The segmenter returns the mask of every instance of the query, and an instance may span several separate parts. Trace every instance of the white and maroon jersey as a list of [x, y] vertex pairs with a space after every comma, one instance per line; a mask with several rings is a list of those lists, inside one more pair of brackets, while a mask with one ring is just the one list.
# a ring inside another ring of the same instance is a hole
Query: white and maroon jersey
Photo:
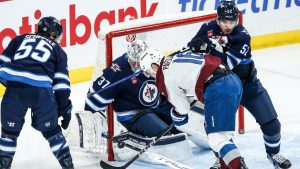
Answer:
[[209, 54], [203, 55], [205, 54], [191, 52], [190, 50], [185, 52], [179, 52], [178, 54], [164, 58], [161, 63], [159, 69], [157, 73], [156, 80], [159, 91], [165, 95], [168, 99], [170, 103], [174, 106], [176, 111], [180, 114], [186, 114], [191, 110], [190, 104], [188, 100], [187, 95], [192, 95], [200, 102], [204, 103], [203, 95], [204, 91], [204, 84], [206, 80], [221, 63], [221, 58], [213, 56]]

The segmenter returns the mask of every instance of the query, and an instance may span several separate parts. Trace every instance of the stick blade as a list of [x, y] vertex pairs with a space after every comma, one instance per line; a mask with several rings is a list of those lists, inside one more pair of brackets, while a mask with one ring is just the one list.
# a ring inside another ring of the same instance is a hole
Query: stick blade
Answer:
[[118, 166], [113, 166], [101, 160], [100, 162], [100, 166], [104, 169], [126, 169], [126, 167], [124, 166], [116, 167]]

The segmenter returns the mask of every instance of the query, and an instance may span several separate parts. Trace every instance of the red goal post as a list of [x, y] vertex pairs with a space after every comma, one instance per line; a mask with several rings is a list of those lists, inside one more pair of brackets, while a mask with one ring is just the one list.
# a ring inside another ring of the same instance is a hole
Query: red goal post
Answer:
[[[133, 20], [109, 26], [99, 31], [98, 36], [99, 39], [97, 57], [92, 80], [94, 80], [102, 74], [102, 69], [105, 67], [110, 65], [114, 59], [125, 53], [127, 44], [134, 39], [140, 39], [145, 41], [149, 46], [157, 48], [165, 54], [178, 50], [185, 46], [196, 34], [202, 24], [208, 21], [214, 20], [216, 17], [216, 13], [215, 9], [210, 11], [202, 11], [182, 13], [167, 15], [163, 15]], [[109, 105], [107, 113], [108, 125], [108, 136], [110, 137], [114, 136], [116, 128], [115, 123], [113, 109], [112, 105]], [[238, 131], [244, 133], [244, 118], [243, 111], [239, 111], [238, 120]], [[112, 145], [112, 141], [108, 141], [107, 146], [108, 160], [110, 161], [114, 160]], [[240, 22], [242, 22], [242, 18], [240, 14]], [[243, 110], [241, 107], [239, 110]]]

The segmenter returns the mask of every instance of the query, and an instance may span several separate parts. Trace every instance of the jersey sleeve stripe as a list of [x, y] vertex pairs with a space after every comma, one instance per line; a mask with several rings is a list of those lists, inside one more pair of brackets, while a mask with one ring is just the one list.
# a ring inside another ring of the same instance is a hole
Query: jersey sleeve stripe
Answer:
[[52, 89], [55, 91], [62, 90], [70, 90], [70, 86], [64, 83], [61, 83], [54, 85]]
[[229, 65], [230, 69], [232, 69], [239, 64], [242, 60], [243, 59], [238, 58], [231, 53], [230, 52], [226, 52], [227, 56], [228, 56], [227, 59], [228, 64], [230, 65], [231, 62], [232, 67], [230, 66]]
[[[92, 96], [92, 97], [99, 102], [103, 104], [108, 104], [112, 102], [113, 102], [114, 99], [106, 99], [102, 97], [98, 94], [97, 93]], [[95, 91], [91, 86], [90, 91], [91, 92], [95, 92]]]
[[11, 59], [8, 57], [4, 55], [0, 55], [0, 61], [7, 62], [11, 62]]
[[63, 73], [57, 72], [56, 74], [55, 72], [54, 78], [57, 79], [63, 79], [69, 81], [70, 81], [68, 75], [67, 75]]
[[91, 109], [92, 109], [93, 112], [99, 111], [106, 110], [107, 106], [106, 105], [102, 107], [100, 107], [96, 105], [91, 101], [90, 100], [88, 97], [85, 102], [87, 106]]

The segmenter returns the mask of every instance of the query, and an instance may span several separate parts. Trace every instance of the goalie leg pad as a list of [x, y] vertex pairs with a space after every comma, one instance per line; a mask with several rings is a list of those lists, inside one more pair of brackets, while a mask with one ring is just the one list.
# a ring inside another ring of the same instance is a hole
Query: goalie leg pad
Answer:
[[107, 122], [105, 118], [106, 117], [104, 117], [98, 113], [94, 113], [94, 114], [88, 111], [79, 111], [75, 113], [76, 117], [71, 120], [70, 126], [64, 133], [69, 144], [71, 148], [71, 149], [75, 150], [84, 149], [84, 151], [89, 152], [101, 151], [96, 148], [99, 148], [102, 142], [103, 143], [107, 141], [101, 141], [101, 133], [105, 132], [106, 134], [107, 130]]

